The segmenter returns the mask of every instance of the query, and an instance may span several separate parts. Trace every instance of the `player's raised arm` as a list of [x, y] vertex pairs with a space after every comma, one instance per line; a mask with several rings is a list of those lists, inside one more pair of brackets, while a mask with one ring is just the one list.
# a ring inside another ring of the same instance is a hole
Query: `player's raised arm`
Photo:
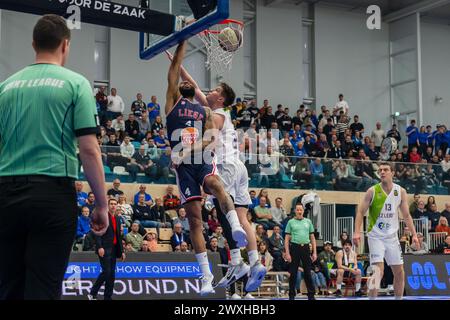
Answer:
[[374, 192], [373, 188], [369, 188], [371, 189], [368, 189], [361, 203], [358, 205], [355, 220], [355, 231], [353, 237], [353, 241], [355, 245], [355, 246], [359, 246], [359, 242], [361, 238], [361, 230], [363, 223], [364, 215], [367, 211], [368, 210], [373, 198]]
[[[194, 86], [195, 90], [195, 99], [203, 106], [208, 106], [208, 103], [206, 99], [206, 95], [202, 92], [198, 84], [187, 71], [184, 67], [185, 66], [181, 66], [180, 73], [180, 75], [183, 81], [187, 81], [191, 83]], [[169, 51], [166, 51], [168, 58], [172, 61], [174, 57], [173, 56]]]
[[174, 105], [179, 98], [180, 94], [178, 86], [180, 77], [181, 67], [182, 62], [184, 58], [186, 47], [186, 41], [182, 41], [178, 46], [176, 50], [169, 69], [168, 76], [168, 87], [166, 95], [166, 100], [165, 111], [167, 115], [172, 109]]
[[401, 203], [399, 209], [402, 215], [405, 222], [412, 234], [412, 240], [416, 247], [416, 248], [420, 248], [420, 247], [416, 232], [412, 217], [411, 216], [409, 210], [407, 195], [405, 188], [401, 188]]

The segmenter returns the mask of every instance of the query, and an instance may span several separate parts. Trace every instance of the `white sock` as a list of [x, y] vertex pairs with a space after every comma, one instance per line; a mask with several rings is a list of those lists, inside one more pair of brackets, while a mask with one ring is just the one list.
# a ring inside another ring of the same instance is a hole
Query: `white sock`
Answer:
[[231, 264], [233, 265], [237, 265], [241, 263], [242, 259], [241, 253], [240, 249], [232, 249], [231, 251], [230, 249], [231, 260]]
[[201, 272], [202, 272], [203, 276], [211, 276], [212, 274], [210, 270], [209, 263], [207, 255], [207, 252], [203, 252], [195, 255], [196, 258], [199, 264]]
[[359, 291], [361, 287], [361, 283], [356, 283], [355, 286], [355, 290], [358, 291]]
[[258, 261], [259, 259], [257, 250], [251, 250], [249, 251], [248, 252], [249, 262], [250, 266], [251, 266], [255, 265]]
[[232, 229], [233, 229], [240, 226], [240, 224], [236, 210], [232, 210], [226, 214], [226, 217]]
[[338, 284], [336, 285], [337, 289], [337, 290], [341, 290], [342, 286], [342, 284]]

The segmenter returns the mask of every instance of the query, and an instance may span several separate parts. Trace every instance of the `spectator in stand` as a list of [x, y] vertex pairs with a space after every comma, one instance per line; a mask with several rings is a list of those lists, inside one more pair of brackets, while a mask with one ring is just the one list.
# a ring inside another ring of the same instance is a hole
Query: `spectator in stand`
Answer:
[[164, 209], [162, 200], [159, 196], [155, 199], [155, 203], [151, 208], [150, 213], [150, 217], [152, 221], [155, 221], [159, 223], [158, 229], [159, 228], [171, 228], [172, 226], [171, 220], [169, 216], [166, 213]]
[[211, 234], [215, 233], [218, 226], [220, 226], [220, 223], [217, 216], [217, 212], [216, 208], [212, 208], [209, 217], [207, 224], [208, 223], [209, 230]]
[[308, 135], [305, 137], [304, 148], [308, 156], [314, 156], [316, 153], [315, 141], [313, 142], [310, 135]]
[[118, 94], [117, 96], [117, 89], [112, 87], [111, 91], [111, 95], [107, 97], [108, 101], [107, 107], [108, 115], [108, 119], [116, 119], [119, 115], [123, 114], [125, 107], [123, 100]]
[[112, 126], [112, 120], [110, 119], [108, 119], [105, 124], [105, 126], [106, 134], [107, 134], [110, 139], [111, 137], [109, 136], [114, 135], [115, 135], [116, 131], [115, 130]]
[[317, 187], [317, 183], [321, 184], [321, 185], [325, 182], [325, 178], [323, 169], [323, 165], [320, 158], [316, 158], [315, 160], [311, 160], [310, 166], [310, 170], [312, 175], [312, 181]]
[[338, 139], [335, 143], [335, 144], [330, 150], [328, 157], [332, 159], [343, 159], [347, 157], [347, 155], [341, 147], [341, 143]]
[[75, 187], [77, 195], [77, 203], [79, 207], [81, 207], [85, 205], [88, 195], [87, 193], [82, 191], [83, 189], [83, 183], [80, 181], [76, 181], [75, 183]]
[[188, 244], [186, 242], [182, 242], [180, 246], [180, 248], [179, 252], [183, 253], [187, 253], [191, 252], [189, 250]]
[[140, 119], [142, 116], [142, 114], [145, 110], [146, 112], [146, 105], [144, 101], [142, 99], [142, 94], [140, 93], [138, 93], [136, 97], [138, 99], [134, 101], [131, 106], [131, 110], [137, 119]]
[[422, 156], [423, 159], [427, 161], [427, 163], [430, 163], [433, 157], [433, 147], [431, 146], [427, 146], [426, 149], [425, 153]]
[[323, 127], [323, 132], [326, 136], [327, 138], [327, 140], [330, 135], [333, 129], [335, 129], [335, 125], [334, 127], [332, 118], [328, 118], [327, 120], [327, 124]]
[[393, 124], [391, 129], [387, 132], [386, 136], [388, 137], [395, 138], [397, 141], [398, 144], [401, 140], [401, 136], [400, 133], [397, 129], [397, 125], [395, 124]]
[[284, 113], [282, 104], [278, 104], [277, 107], [277, 111], [275, 113], [275, 117], [277, 120], [278, 123], [278, 120], [283, 114]]
[[252, 190], [250, 190], [249, 193], [252, 203], [249, 205], [249, 209], [254, 209], [254, 207], [256, 207], [259, 203], [259, 199], [256, 195], [256, 191]]
[[339, 239], [337, 244], [337, 248], [341, 248], [341, 250], [344, 246], [344, 242], [349, 239], [348, 234], [346, 231], [342, 231], [339, 237]]
[[338, 122], [336, 125], [337, 134], [338, 140], [343, 141], [345, 137], [345, 129], [346, 131], [349, 127], [348, 119], [346, 115], [344, 114], [341, 116], [340, 117]]
[[157, 116], [154, 122], [151, 127], [151, 131], [153, 136], [154, 137], [158, 136], [161, 129], [164, 129], [164, 124], [162, 122], [161, 116]]
[[128, 118], [129, 119], [125, 121], [125, 133], [129, 136], [134, 140], [140, 140], [141, 136], [139, 126], [138, 120], [137, 122], [133, 113], [130, 113]]
[[154, 141], [159, 149], [163, 150], [170, 146], [169, 140], [165, 134], [165, 129], [161, 129], [159, 132], [158, 136], [154, 137]]
[[242, 108], [237, 112], [236, 123], [236, 128], [245, 131], [249, 128], [252, 122], [253, 117], [252, 110], [247, 109], [247, 104], [245, 100], [242, 104]]
[[263, 196], [259, 198], [260, 202], [258, 206], [254, 208], [255, 214], [257, 218], [256, 221], [259, 224], [263, 225], [266, 230], [272, 230], [275, 225], [278, 225], [275, 221], [270, 211], [266, 206], [266, 197]]
[[181, 203], [181, 202], [178, 196], [174, 194], [174, 187], [171, 185], [169, 185], [166, 190], [166, 194], [163, 197], [163, 201], [165, 210], [168, 211], [172, 210], [176, 210], [180, 207]]
[[426, 209], [427, 211], [431, 211], [431, 206], [434, 204], [436, 204], [435, 199], [435, 197], [433, 196], [429, 196], [427, 200]]
[[420, 199], [420, 195], [416, 193], [415, 193], [413, 197], [413, 201], [410, 203], [409, 208], [409, 214], [411, 214], [412, 215], [414, 211], [418, 208]]
[[304, 147], [304, 143], [303, 141], [299, 141], [295, 147], [294, 149], [295, 155], [298, 158], [307, 157], [308, 155], [306, 149]]
[[216, 229], [214, 233], [212, 233], [212, 237], [213, 237], [217, 238], [218, 242], [219, 249], [220, 248], [225, 248], [226, 244], [226, 240], [223, 234], [223, 229], [219, 224]]
[[354, 116], [354, 121], [350, 126], [352, 136], [354, 136], [356, 132], [360, 132], [360, 134], [363, 134], [364, 132], [364, 126], [363, 124], [359, 122], [359, 116], [357, 115]]
[[148, 143], [144, 144], [144, 145], [146, 152], [151, 160], [155, 162], [159, 157], [158, 149], [152, 138], [149, 138], [149, 139], [145, 141]]
[[84, 205], [85, 206], [89, 208], [90, 212], [91, 213], [92, 213], [95, 207], [95, 196], [93, 192], [89, 192], [88, 195], [87, 199]]
[[137, 204], [139, 201], [139, 197], [140, 195], [144, 195], [144, 201], [148, 206], [152, 206], [153, 204], [153, 200], [151, 195], [147, 193], [146, 192], [146, 186], [143, 184], [142, 183], [139, 187], [139, 191], [135, 194], [133, 200], [134, 204]]
[[446, 202], [448, 203], [445, 203], [445, 210], [441, 212], [441, 215], [445, 217], [448, 220], [446, 221], [450, 221], [450, 202]]
[[[302, 115], [301, 117], [302, 112], [301, 110], [297, 110], [296, 114], [297, 115], [292, 118], [292, 123], [295, 127], [296, 126], [298, 125], [300, 128], [303, 124], [303, 120]], [[326, 123], [326, 118], [325, 120], [325, 125]]]
[[354, 142], [355, 150], [358, 151], [363, 148], [363, 139], [360, 132], [358, 131], [356, 131], [354, 136], [352, 138], [353, 144]]
[[258, 243], [258, 250], [259, 260], [262, 265], [266, 268], [267, 272], [271, 271], [273, 268], [273, 258], [268, 250], [266, 241], [262, 241]]
[[155, 122], [157, 116], [160, 116], [160, 108], [161, 110], [159, 103], [157, 102], [157, 98], [156, 96], [152, 96], [151, 98], [151, 102], [148, 104], [148, 108], [149, 118], [151, 125]]
[[428, 139], [429, 133], [426, 132], [426, 128], [425, 126], [421, 126], [419, 130], [418, 137], [418, 146], [419, 146], [418, 150], [419, 154], [424, 155], [427, 149], [428, 145]]
[[376, 149], [379, 152], [381, 149], [382, 142], [385, 137], [386, 137], [385, 132], [381, 127], [381, 123], [377, 121], [376, 125], [376, 129], [373, 130], [371, 134], [371, 138], [372, 142], [374, 142]]
[[124, 140], [120, 146], [120, 151], [121, 155], [127, 163], [131, 161], [132, 158], [135, 153], [135, 149], [134, 145], [130, 142], [130, 137], [126, 136], [124, 139]]
[[271, 207], [271, 202], [269, 198], [268, 191], [268, 190], [264, 188], [262, 189], [261, 189], [258, 195], [256, 205], [259, 205], [261, 196], [266, 198], [266, 207], [270, 209]]
[[418, 147], [418, 143], [419, 131], [417, 127], [414, 125], [416, 125], [416, 121], [411, 119], [410, 126], [408, 126], [406, 130], [406, 134], [408, 138], [408, 151], [411, 151], [414, 146], [417, 147]]
[[339, 98], [339, 100], [334, 107], [333, 111], [337, 111], [338, 113], [342, 111], [343, 111], [345, 115], [348, 115], [349, 113], [349, 107], [348, 103], [344, 100], [344, 95], [342, 94], [340, 94], [338, 100]]
[[259, 121], [260, 113], [258, 108], [256, 105], [256, 101], [257, 100], [253, 99], [249, 102], [247, 109], [250, 113], [251, 115], [251, 123], [253, 123], [257, 124]]
[[417, 237], [419, 242], [419, 246], [415, 246], [417, 245], [414, 243], [409, 246], [409, 252], [407, 253], [411, 253], [417, 255], [421, 255], [429, 253], [429, 251], [428, 246], [426, 242], [424, 242], [424, 237], [422, 233], [421, 232], [417, 232]]
[[158, 242], [157, 238], [157, 234], [153, 231], [149, 231], [144, 237], [145, 241], [147, 241], [148, 245], [149, 252], [157, 252]]
[[439, 223], [436, 228], [435, 231], [436, 232], [447, 232], [445, 233], [450, 234], [450, 228], [448, 224], [448, 220], [443, 216], [441, 215], [439, 219]]
[[149, 244], [147, 240], [143, 240], [142, 243], [141, 247], [139, 251], [142, 252], [151, 252], [150, 247], [149, 249]]
[[159, 228], [161, 224], [156, 221], [152, 220], [151, 211], [151, 207], [145, 203], [145, 195], [143, 194], [139, 194], [138, 199], [138, 203], [134, 205], [133, 206], [133, 221], [138, 223], [138, 224], [144, 228]]
[[190, 243], [189, 237], [183, 232], [183, 228], [181, 224], [182, 223], [175, 223], [174, 226], [173, 230], [173, 234], [170, 241], [171, 241], [172, 250], [175, 251], [179, 250], [181, 248], [179, 248], [182, 242]]
[[[223, 248], [219, 248], [218, 243], [218, 239], [215, 237], [211, 237], [209, 240], [207, 247], [209, 252], [215, 252], [219, 253], [220, 259], [220, 263], [223, 265], [228, 265], [228, 257], [227, 250]], [[222, 268], [223, 275], [227, 274], [226, 273], [226, 268]]]
[[133, 251], [136, 252], [140, 250], [142, 246], [143, 238], [143, 237], [139, 232], [140, 225], [136, 222], [134, 222], [131, 226], [131, 231], [126, 234], [125, 240], [127, 245], [131, 245]]
[[358, 267], [357, 255], [355, 251], [353, 251], [352, 246], [353, 246], [351, 240], [348, 239], [343, 242], [343, 249], [337, 252], [335, 258], [336, 262], [337, 274], [337, 280], [336, 285], [337, 289], [335, 293], [337, 297], [340, 297], [342, 294], [341, 290], [344, 277], [345, 278], [351, 277], [355, 278], [355, 296], [362, 296], [361, 287], [361, 271]]
[[122, 217], [124, 218], [126, 227], [130, 227], [132, 222], [133, 213], [133, 209], [131, 205], [127, 203], [127, 200], [125, 194], [121, 194], [123, 195], [119, 195], [119, 199], [117, 207], [117, 211], [121, 212]]
[[266, 110], [261, 117], [261, 127], [267, 129], [271, 128], [272, 123], [275, 122], [276, 122], [276, 118], [274, 114], [272, 112], [272, 107], [268, 106]]
[[401, 152], [402, 157], [401, 161], [407, 163], [408, 163], [410, 159], [409, 158], [409, 153], [410, 151], [407, 146], [403, 146], [402, 154]]
[[445, 242], [441, 244], [436, 251], [437, 253], [442, 254], [450, 254], [450, 235], [447, 235], [444, 241]]
[[146, 176], [155, 179], [157, 174], [157, 167], [154, 162], [150, 158], [150, 157], [145, 151], [145, 146], [141, 145], [138, 151], [136, 151], [130, 161], [127, 165], [127, 170], [130, 174], [131, 182], [135, 182], [137, 179], [137, 173], [145, 173]]
[[278, 125], [283, 134], [285, 133], [283, 132], [289, 132], [292, 128], [292, 119], [289, 115], [289, 108], [285, 108], [281, 115], [280, 116], [277, 120]]
[[265, 114], [267, 110], [270, 106], [269, 107], [269, 102], [266, 98], [263, 102], [263, 106], [259, 109], [260, 111], [261, 116]]
[[390, 153], [389, 152], [388, 153], [386, 148], [385, 146], [381, 146], [380, 153], [379, 152], [380, 158], [380, 160], [383, 161], [389, 161], [391, 157]]
[[111, 198], [112, 197], [117, 199], [118, 200], [120, 195], [123, 195], [124, 193], [123, 191], [119, 189], [121, 183], [119, 179], [115, 179], [113, 182], [113, 188], [112, 188], [107, 191], [107, 195]]
[[273, 221], [280, 226], [285, 226], [287, 222], [288, 218], [286, 211], [284, 208], [283, 204], [283, 200], [280, 196], [275, 199], [275, 207], [270, 208], [270, 212], [273, 218]]
[[342, 145], [342, 149], [344, 153], [348, 156], [355, 156], [356, 154], [356, 149], [350, 135], [347, 135]]
[[184, 208], [182, 206], [178, 211], [178, 217], [174, 220], [174, 224], [178, 224], [177, 223], [181, 224], [183, 228], [183, 232], [188, 235], [189, 235], [190, 231], [190, 227], [188, 219], [186, 216], [186, 212]]
[[289, 139], [289, 137], [285, 137], [280, 147], [280, 153], [285, 156], [289, 157], [293, 157], [294, 155], [294, 149]]
[[107, 114], [108, 97], [106, 94], [106, 87], [102, 86], [103, 87], [100, 87], [95, 97], [99, 108], [99, 116], [100, 122], [103, 126], [107, 119], [106, 112]]
[[431, 232], [435, 232], [436, 227], [438, 226], [440, 217], [441, 215], [439, 211], [438, 212], [436, 203], [434, 203], [430, 205], [430, 210], [426, 212], [426, 216], [428, 217], [429, 223], [429, 231]]
[[140, 119], [137, 120], [139, 125], [139, 129], [141, 137], [145, 137], [150, 130], [151, 132], [151, 124], [148, 118], [148, 114], [145, 110], [141, 115]]
[[380, 160], [380, 154], [374, 142], [370, 142], [369, 145], [367, 152], [367, 155], [371, 161], [376, 161]]
[[322, 267], [322, 271], [327, 281], [327, 282], [331, 280], [331, 275], [336, 275], [336, 269], [331, 269], [330, 265], [334, 265], [335, 261], [335, 253], [332, 248], [332, 243], [329, 241], [325, 241], [324, 244], [324, 249], [318, 256], [318, 261], [321, 265]]
[[267, 234], [265, 228], [264, 230], [264, 226], [260, 224], [257, 224], [256, 227], [256, 232], [255, 232], [257, 243], [263, 242], [267, 242], [268, 240]]
[[420, 154], [419, 155], [417, 147], [412, 147], [412, 149], [409, 155], [409, 162], [414, 163], [421, 163], [422, 161]]
[[82, 243], [85, 237], [89, 232], [91, 229], [90, 222], [90, 212], [89, 208], [85, 206], [81, 208], [81, 214], [78, 218], [77, 230], [76, 237], [76, 243]]
[[123, 114], [119, 114], [113, 121], [112, 119], [112, 127], [115, 131], [117, 135], [118, 131], [120, 135], [121, 134], [125, 133], [126, 129], [125, 122], [123, 118]]
[[449, 180], [450, 180], [450, 154], [446, 154], [445, 157], [445, 159], [441, 161], [442, 175], [442, 181]]
[[272, 234], [270, 238], [268, 239], [269, 251], [273, 258], [273, 271], [285, 271], [287, 267], [284, 258], [284, 240], [281, 234], [281, 229], [279, 226], [275, 226]]

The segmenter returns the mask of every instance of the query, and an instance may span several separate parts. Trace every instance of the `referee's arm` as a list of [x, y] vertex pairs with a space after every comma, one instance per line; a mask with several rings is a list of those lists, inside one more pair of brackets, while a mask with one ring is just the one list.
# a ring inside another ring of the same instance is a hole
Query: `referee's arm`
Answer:
[[79, 145], [79, 153], [87, 180], [96, 199], [96, 207], [91, 216], [91, 223], [92, 231], [97, 235], [102, 235], [106, 232], [109, 223], [108, 218], [108, 207], [106, 195], [104, 172], [100, 148], [98, 144], [96, 136], [99, 132], [99, 125], [95, 102], [89, 82], [84, 79], [79, 85], [76, 96], [74, 100], [74, 126], [75, 134], [78, 139]]

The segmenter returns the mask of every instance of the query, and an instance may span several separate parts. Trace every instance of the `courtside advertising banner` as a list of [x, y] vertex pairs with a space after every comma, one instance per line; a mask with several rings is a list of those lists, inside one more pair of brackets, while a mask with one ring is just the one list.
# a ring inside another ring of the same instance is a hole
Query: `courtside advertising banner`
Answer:
[[[115, 282], [113, 299], [118, 300], [185, 299], [203, 299], [200, 295], [201, 283], [199, 278], [201, 274], [200, 269], [193, 253], [129, 253], [125, 262], [117, 261]], [[74, 252], [71, 256], [62, 287], [62, 300], [85, 300], [101, 271], [100, 263], [96, 254], [92, 252]], [[220, 257], [216, 252], [208, 255], [211, 268], [217, 282], [222, 278], [222, 271], [220, 265]], [[215, 288], [215, 294], [207, 295], [207, 299], [225, 299], [225, 288]], [[104, 286], [99, 290], [99, 298], [102, 298]]]
[[441, 295], [450, 296], [450, 255], [405, 255], [404, 260], [405, 274], [406, 280], [405, 284], [406, 294], [414, 296], [426, 296]]

